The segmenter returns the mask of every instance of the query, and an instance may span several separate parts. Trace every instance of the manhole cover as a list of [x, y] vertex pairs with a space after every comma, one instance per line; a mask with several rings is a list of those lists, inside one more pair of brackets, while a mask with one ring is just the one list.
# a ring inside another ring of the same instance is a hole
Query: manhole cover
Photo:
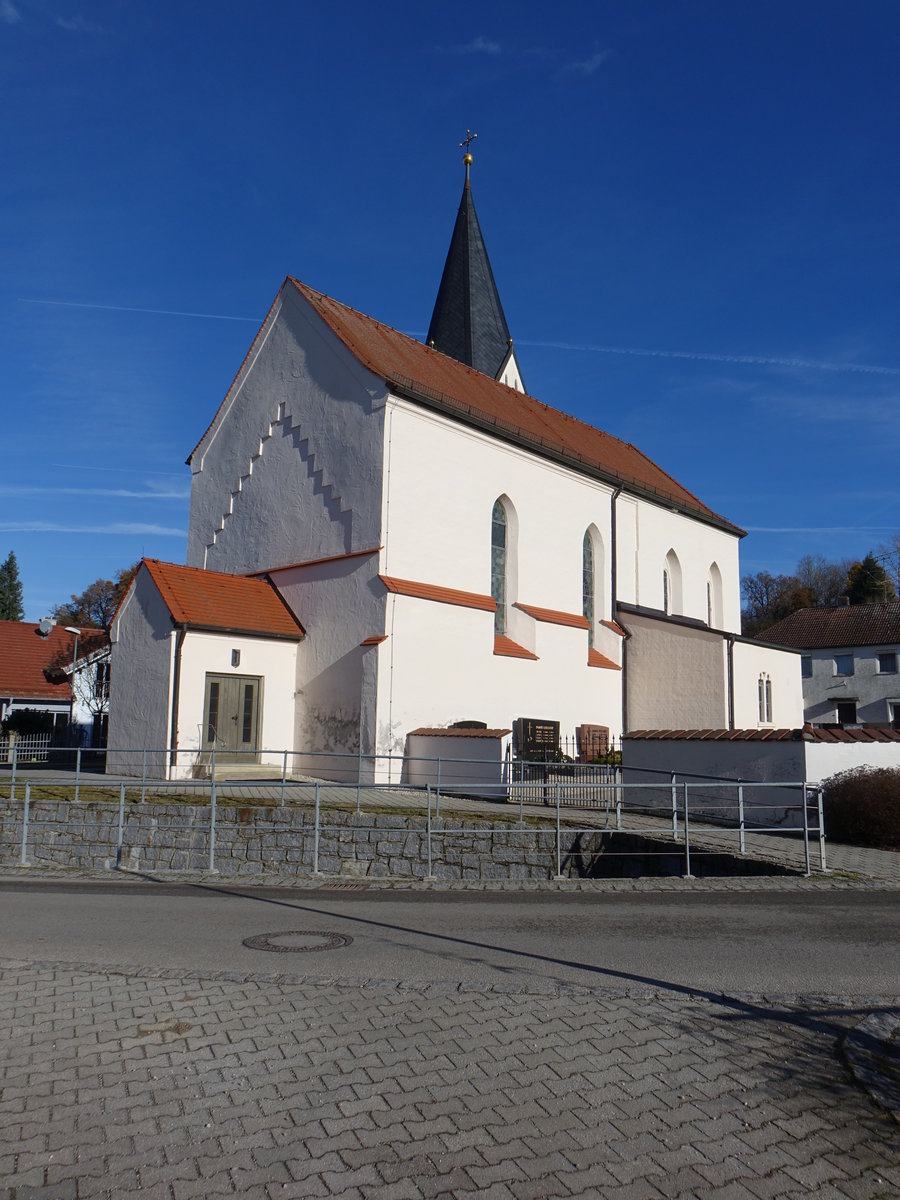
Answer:
[[251, 949], [283, 953], [301, 953], [336, 949], [350, 945], [354, 939], [350, 936], [327, 931], [298, 931], [294, 930], [255, 935], [244, 939], [242, 944]]

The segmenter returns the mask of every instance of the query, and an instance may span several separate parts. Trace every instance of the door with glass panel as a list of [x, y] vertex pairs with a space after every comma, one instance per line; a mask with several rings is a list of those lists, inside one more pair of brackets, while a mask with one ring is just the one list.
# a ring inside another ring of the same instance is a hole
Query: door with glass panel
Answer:
[[259, 705], [261, 681], [258, 677], [206, 674], [203, 731], [203, 750], [210, 751], [215, 748], [217, 756], [221, 755], [223, 762], [255, 761], [258, 748]]

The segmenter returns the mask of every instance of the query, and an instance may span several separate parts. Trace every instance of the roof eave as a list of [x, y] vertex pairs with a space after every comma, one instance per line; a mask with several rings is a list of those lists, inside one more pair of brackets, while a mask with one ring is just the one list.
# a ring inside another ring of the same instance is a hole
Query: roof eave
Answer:
[[746, 531], [714, 513], [687, 505], [669, 495], [661, 493], [617, 473], [588, 464], [563, 449], [546, 445], [520, 431], [507, 430], [488, 419], [470, 411], [463, 412], [454, 406], [452, 397], [431, 396], [416, 386], [414, 381], [401, 379], [395, 376], [384, 380], [395, 394], [456, 420], [462, 424], [485, 430], [499, 440], [518, 446], [538, 455], [571, 468], [582, 474], [623, 490], [663, 507], [667, 507], [739, 538], [746, 537]]

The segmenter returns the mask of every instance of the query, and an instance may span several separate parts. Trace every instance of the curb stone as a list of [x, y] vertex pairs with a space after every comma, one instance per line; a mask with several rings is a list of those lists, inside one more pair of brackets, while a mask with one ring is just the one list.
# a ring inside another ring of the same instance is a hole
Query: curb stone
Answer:
[[856, 1080], [869, 1094], [878, 1107], [890, 1115], [900, 1125], [900, 1019], [895, 1011], [874, 1013], [865, 1018], [847, 1034], [842, 1043], [842, 1054], [847, 1065]]

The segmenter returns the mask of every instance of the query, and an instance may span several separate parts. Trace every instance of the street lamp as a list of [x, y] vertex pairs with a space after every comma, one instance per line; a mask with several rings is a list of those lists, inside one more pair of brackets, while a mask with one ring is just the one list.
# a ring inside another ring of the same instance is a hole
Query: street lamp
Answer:
[[65, 631], [74, 635], [74, 643], [72, 665], [71, 691], [69, 721], [69, 742], [71, 743], [73, 734], [72, 730], [74, 710], [76, 670], [78, 642], [81, 630], [74, 627], [64, 627]]

